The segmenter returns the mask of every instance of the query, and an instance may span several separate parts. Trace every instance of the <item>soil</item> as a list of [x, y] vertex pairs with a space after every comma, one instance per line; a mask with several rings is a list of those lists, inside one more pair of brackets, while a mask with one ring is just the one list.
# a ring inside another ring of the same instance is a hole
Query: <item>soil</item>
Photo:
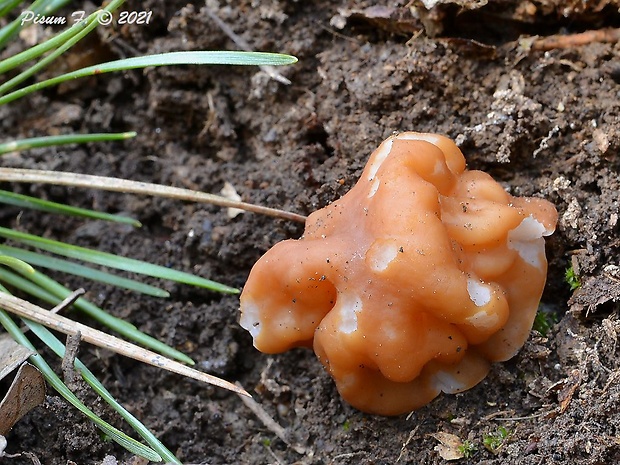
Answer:
[[[82, 344], [80, 355], [120, 401], [158, 435], [184, 463], [223, 464], [445, 464], [437, 433], [449, 433], [472, 448], [457, 463], [512, 464], [608, 464], [620, 462], [620, 353], [618, 349], [620, 280], [618, 261], [620, 44], [613, 41], [587, 41], [581, 45], [543, 46], [543, 38], [620, 26], [618, 2], [506, 1], [424, 1], [433, 9], [425, 12], [420, 2], [393, 1], [390, 7], [371, 8], [373, 1], [216, 1], [127, 2], [125, 10], [152, 10], [151, 24], [102, 28], [86, 47], [66, 55], [53, 71], [113, 58], [177, 50], [238, 49], [207, 15], [206, 7], [257, 50], [280, 51], [298, 56], [299, 64], [276, 70], [292, 82], [285, 86], [254, 67], [170, 67], [100, 76], [44, 92], [0, 108], [2, 138], [76, 132], [138, 131], [134, 140], [34, 150], [4, 157], [5, 166], [34, 167], [122, 177], [218, 193], [229, 181], [245, 201], [307, 214], [342, 196], [356, 181], [370, 153], [395, 130], [444, 133], [458, 142], [471, 168], [489, 171], [511, 194], [542, 196], [553, 202], [561, 215], [557, 231], [547, 242], [550, 275], [540, 308], [553, 324], [546, 334], [534, 331], [522, 351], [510, 361], [495, 365], [487, 378], [476, 387], [459, 395], [442, 395], [421, 410], [389, 419], [363, 414], [345, 404], [312, 352], [298, 349], [279, 355], [264, 355], [253, 349], [251, 337], [238, 325], [238, 297], [167, 283], [172, 298], [161, 300], [63, 277], [71, 288], [86, 286], [90, 299], [164, 341], [187, 352], [206, 371], [242, 384], [288, 435], [285, 443], [235, 396]], [[300, 224], [246, 213], [232, 219], [219, 207], [53, 186], [14, 185], [14, 191], [137, 217], [143, 224], [141, 229], [50, 216], [6, 207], [2, 213], [3, 225], [184, 270], [241, 288], [254, 262], [277, 241], [301, 235]], [[28, 453], [1, 462], [59, 464], [139, 463], [114, 443], [104, 441], [89, 422], [50, 391], [46, 402], [22, 419], [8, 436], [7, 454]], [[121, 423], [93, 395], [82, 393], [88, 403], [112, 422]], [[582, 286], [571, 292], [564, 275], [570, 265], [578, 275]]]

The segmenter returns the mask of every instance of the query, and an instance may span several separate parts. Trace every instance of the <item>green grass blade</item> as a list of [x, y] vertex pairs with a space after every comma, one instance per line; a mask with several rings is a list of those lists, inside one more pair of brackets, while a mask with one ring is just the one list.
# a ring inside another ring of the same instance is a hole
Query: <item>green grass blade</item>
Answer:
[[4, 265], [14, 269], [23, 274], [31, 274], [35, 272], [35, 271], [30, 264], [22, 260], [17, 257], [5, 255], [0, 255], [0, 265]]
[[82, 208], [74, 207], [59, 203], [44, 200], [20, 194], [13, 193], [8, 191], [0, 190], [0, 203], [11, 204], [9, 205], [57, 214], [81, 217], [97, 220], [101, 220], [127, 224], [137, 227], [141, 226], [140, 222], [132, 218], [119, 215], [110, 214]]
[[[193, 366], [195, 363], [189, 356], [140, 331], [132, 324], [124, 320], [111, 315], [84, 298], [79, 298], [73, 304], [76, 308], [102, 324], [126, 338], [171, 358]], [[0, 280], [30, 295], [52, 304], [56, 305], [70, 295], [71, 291], [46, 275], [36, 271], [26, 279], [8, 270], [0, 268]]]
[[[28, 358], [41, 372], [49, 384], [63, 397], [92, 421], [110, 438], [132, 453], [139, 455], [149, 460], [157, 462], [162, 462], [162, 457], [152, 449], [144, 445], [117, 429], [100, 418], [80, 401], [68, 388], [54, 372], [40, 354], [36, 354]], [[15, 341], [36, 352], [35, 348], [21, 331], [17, 325], [4, 310], [0, 310], [0, 323]]]
[[[47, 52], [56, 48], [72, 37], [77, 34], [87, 26], [86, 22], [74, 24], [63, 32], [59, 33], [42, 43], [29, 48], [21, 52], [11, 56], [0, 62], [0, 75], [26, 62], [36, 58]], [[22, 13], [18, 17], [0, 30], [0, 49], [4, 47], [8, 41], [16, 35], [22, 28]], [[34, 2], [30, 7], [23, 10], [36, 11], [36, 4], [41, 2]]]
[[0, 236], [10, 239], [63, 256], [101, 265], [158, 278], [165, 279], [209, 289], [218, 292], [234, 294], [238, 294], [240, 290], [216, 282], [187, 273], [157, 265], [108, 253], [68, 244], [0, 227]]
[[85, 19], [82, 29], [72, 35], [65, 41], [38, 62], [31, 66], [0, 86], [0, 95], [4, 94], [24, 81], [37, 73], [49, 65], [74, 45], [95, 29], [98, 25], [97, 17], [98, 13], [96, 12]]
[[[0, 30], [0, 48], [3, 46], [20, 31], [23, 27], [21, 23], [22, 15], [20, 14], [16, 19], [1, 29]], [[6, 15], [8, 12], [21, 3], [18, 1], [10, 1], [5, 4], [0, 5], [0, 11], [2, 12], [2, 16]], [[40, 13], [42, 2], [44, 5], [45, 0], [37, 0], [28, 7], [21, 11], [30, 10], [37, 13]]]
[[32, 265], [82, 277], [114, 286], [138, 292], [155, 297], [164, 298], [169, 297], [169, 293], [162, 289], [130, 279], [125, 278], [68, 261], [13, 247], [0, 245], [0, 253], [10, 256]]
[[93, 142], [125, 140], [136, 136], [137, 132], [125, 132], [121, 133], [104, 133], [82, 134], [74, 134], [40, 137], [23, 139], [4, 143], [0, 143], [0, 155], [12, 152], [26, 150], [34, 148], [72, 144], [79, 144]]
[[273, 53], [233, 51], [186, 51], [182, 52], [172, 52], [117, 60], [84, 68], [49, 79], [23, 88], [8, 94], [0, 98], [0, 106], [22, 97], [32, 92], [70, 80], [82, 77], [153, 66], [188, 65], [281, 65], [294, 64], [297, 60], [294, 56]]
[[[38, 57], [50, 50], [57, 48], [89, 25], [88, 21], [84, 20], [71, 26], [70, 28], [52, 37], [45, 42], [6, 59], [0, 63], [0, 74], [16, 67], [25, 62]], [[36, 13], [47, 15], [51, 14], [57, 9], [70, 1], [68, 0], [38, 0], [28, 7], [23, 10], [30, 10]], [[21, 15], [0, 30], [0, 49], [2, 49], [10, 39], [22, 29], [22, 17]], [[104, 9], [108, 11], [113, 11], [119, 7], [126, 0], [112, 0]]]
[[[104, 400], [120, 415], [167, 463], [182, 464], [169, 449], [168, 449], [150, 432], [148, 428], [116, 401], [112, 395], [88, 368], [80, 360], [76, 358], [74, 364], [78, 372], [80, 372], [83, 378], [93, 389]], [[22, 318], [22, 320], [38, 338], [61, 358], [65, 357], [65, 346], [53, 333], [43, 326], [37, 323]]]
[[[27, 7], [22, 9], [21, 11], [26, 10], [30, 10], [36, 13], [48, 15], [70, 2], [72, 0], [37, 0]], [[23, 3], [23, 0], [4, 0], [0, 2], [0, 17], [5, 16], [10, 11], [17, 7], [19, 4]]]
[[0, 18], [1, 18], [5, 16], [18, 5], [23, 1], [21, 0], [5, 0], [0, 2]]

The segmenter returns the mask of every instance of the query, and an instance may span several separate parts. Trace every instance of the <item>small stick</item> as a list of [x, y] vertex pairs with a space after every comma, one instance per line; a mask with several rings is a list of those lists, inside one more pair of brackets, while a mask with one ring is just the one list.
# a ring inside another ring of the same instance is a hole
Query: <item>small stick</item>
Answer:
[[85, 294], [85, 290], [83, 288], [79, 288], [70, 294], [62, 301], [55, 306], [55, 307], [50, 310], [51, 313], [57, 313], [73, 304], [79, 297]]
[[75, 386], [78, 376], [74, 367], [75, 360], [79, 349], [79, 344], [81, 341], [81, 332], [78, 330], [75, 335], [68, 335], [66, 340], [64, 356], [62, 360], [61, 367], [65, 384]]
[[551, 412], [540, 412], [542, 413], [534, 414], [529, 416], [513, 417], [495, 417], [490, 419], [492, 419], [496, 421], [519, 421], [530, 420], [542, 417], [549, 414]]
[[[64, 300], [59, 303], [53, 308], [49, 310], [52, 313], [58, 313], [69, 306], [73, 304], [81, 295], [85, 294], [85, 289], [79, 288], [67, 296]], [[22, 325], [20, 329], [23, 334], [31, 330], [25, 325]]]
[[399, 455], [396, 461], [398, 463], [404, 455], [408, 445], [413, 439], [417, 434], [418, 429], [420, 428], [420, 424], [419, 424], [412, 430], [411, 430], [406, 441], [403, 444]]
[[229, 208], [236, 208], [255, 213], [305, 223], [307, 217], [290, 212], [228, 199], [222, 196], [187, 189], [110, 177], [98, 176], [68, 172], [7, 168], [0, 168], [0, 181], [31, 183], [44, 183], [48, 184], [90, 188], [117, 192], [149, 195], [189, 201], [206, 203]]
[[84, 341], [97, 346], [162, 369], [170, 371], [206, 383], [227, 389], [244, 396], [251, 397], [245, 390], [231, 383], [214, 376], [196, 370], [151, 351], [140, 347], [60, 315], [54, 314], [49, 311], [7, 293], [0, 292], [0, 307], [13, 314], [41, 324], [47, 327], [68, 335], [74, 335], [80, 332]]
[[537, 50], [546, 51], [556, 49], [571, 48], [595, 42], [608, 43], [614, 43], [620, 41], [620, 28], [606, 28], [608, 29], [592, 30], [581, 33], [565, 35], [553, 35], [533, 40], [531, 47], [532, 50]]
[[[286, 444], [293, 448], [298, 454], [305, 455], [308, 451], [303, 446], [291, 443], [288, 437], [288, 435], [285, 429], [275, 421], [263, 407], [251, 397], [241, 397], [242, 402], [250, 409], [263, 424], [268, 429]], [[236, 383], [237, 386], [241, 388], [241, 384]]]

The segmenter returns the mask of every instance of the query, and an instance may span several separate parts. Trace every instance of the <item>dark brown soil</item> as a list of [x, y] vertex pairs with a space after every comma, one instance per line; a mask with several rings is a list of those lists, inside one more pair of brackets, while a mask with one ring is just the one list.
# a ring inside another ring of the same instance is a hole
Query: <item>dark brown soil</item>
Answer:
[[[138, 138], [125, 142], [37, 150], [3, 158], [4, 165], [51, 168], [155, 182], [217, 193], [229, 181], [246, 201], [307, 214], [338, 198], [354, 184], [370, 152], [393, 131], [441, 132], [458, 141], [471, 168], [487, 170], [513, 194], [542, 196], [554, 202], [561, 216], [558, 229], [548, 242], [549, 278], [541, 309], [558, 319], [545, 336], [534, 331], [524, 349], [512, 360], [496, 367], [476, 388], [458, 395], [444, 395], [409, 416], [382, 418], [363, 414], [341, 402], [333, 383], [310, 351], [299, 350], [269, 357], [254, 350], [250, 336], [238, 326], [238, 298], [170, 284], [171, 298], [163, 301], [88, 283], [88, 297], [171, 345], [187, 351], [204, 370], [242, 384], [289, 435], [290, 446], [279, 439], [236, 396], [82, 345], [81, 356], [123, 403], [148, 426], [186, 463], [231, 464], [428, 464], [443, 463], [434, 434], [447, 432], [475, 446], [459, 463], [510, 464], [608, 464], [620, 462], [620, 395], [618, 225], [620, 151], [620, 46], [612, 41], [536, 51], [525, 38], [581, 32], [620, 25], [617, 3], [505, 0], [476, 8], [468, 2], [444, 2], [416, 20], [405, 0], [390, 2], [392, 17], [378, 21], [369, 1], [209, 1], [205, 3], [255, 49], [292, 53], [300, 59], [297, 65], [277, 70], [293, 82], [287, 87], [254, 68], [178, 67], [129, 72], [86, 80], [0, 108], [2, 138], [60, 133], [137, 130]], [[2, 222], [35, 233], [155, 262], [242, 287], [253, 263], [275, 242], [301, 234], [300, 225], [245, 213], [231, 220], [217, 207], [56, 187], [14, 186], [15, 190], [73, 204], [130, 214], [145, 223], [141, 230], [65, 219], [5, 208]], [[176, 50], [237, 48], [206, 14], [204, 3], [145, 1], [126, 4], [126, 10], [153, 10], [151, 25], [103, 28], [90, 47], [97, 59]], [[8, 453], [32, 452], [43, 464], [77, 464], [129, 463], [129, 455], [113, 443], [102, 440], [89, 422], [50, 392], [46, 403], [21, 420], [8, 437]], [[583, 286], [572, 293], [563, 276], [572, 262]], [[86, 400], [111, 421], [118, 420], [89, 395]], [[505, 429], [507, 437], [487, 449], [489, 438]], [[69, 53], [63, 66], [90, 57]], [[33, 463], [24, 455], [1, 463]], [[68, 281], [73, 289], [84, 282]]]

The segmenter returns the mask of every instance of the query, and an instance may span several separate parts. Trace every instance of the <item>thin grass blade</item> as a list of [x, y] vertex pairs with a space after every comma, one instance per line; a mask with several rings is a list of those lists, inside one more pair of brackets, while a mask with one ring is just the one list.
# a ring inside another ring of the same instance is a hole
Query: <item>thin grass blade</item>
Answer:
[[[41, 372], [50, 385], [63, 397], [70, 403], [90, 419], [100, 429], [113, 440], [129, 451], [140, 456], [152, 461], [161, 462], [162, 458], [157, 452], [135, 440], [106, 422], [99, 417], [81, 402], [68, 388], [54, 372], [40, 354], [35, 354], [29, 359]], [[5, 329], [17, 342], [36, 352], [35, 348], [21, 331], [17, 325], [4, 310], [0, 310], [0, 323]]]
[[[74, 24], [68, 29], [56, 35], [45, 42], [0, 62], [0, 74], [16, 67], [25, 62], [35, 58], [59, 46], [89, 25], [86, 20]], [[71, 0], [37, 0], [30, 5], [29, 9], [34, 12], [45, 15], [49, 15], [70, 1]], [[21, 15], [0, 30], [0, 49], [2, 49], [10, 39], [22, 29], [22, 15]], [[112, 0], [104, 9], [107, 11], [114, 11], [126, 0]]]
[[22, 0], [4, 0], [0, 2], [0, 18], [4, 17], [5, 16], [22, 2]]
[[50, 311], [10, 294], [0, 293], [0, 307], [13, 314], [42, 324], [65, 334], [76, 335], [79, 331], [83, 340], [88, 343], [140, 361], [146, 364], [184, 376], [205, 383], [220, 387], [241, 395], [251, 397], [251, 395], [241, 387], [216, 376], [189, 367], [178, 362], [114, 336]]
[[0, 143], [0, 155], [12, 152], [22, 151], [35, 148], [73, 144], [80, 144], [94, 142], [109, 141], [126, 140], [135, 137], [138, 133], [133, 132], [113, 133], [74, 134], [28, 138], [4, 143]]
[[0, 236], [63, 256], [101, 265], [158, 278], [165, 279], [209, 289], [218, 292], [233, 294], [238, 294], [239, 290], [223, 284], [180, 271], [149, 263], [108, 253], [68, 244], [13, 230], [6, 228], [0, 227]]
[[[97, 393], [104, 400], [117, 412], [121, 415], [134, 430], [168, 463], [181, 464], [174, 454], [160, 442], [148, 428], [120, 404], [88, 368], [80, 360], [76, 358], [74, 364], [77, 371], [80, 372], [83, 378]], [[62, 359], [65, 355], [65, 346], [53, 333], [43, 326], [37, 323], [22, 318], [22, 320], [41, 341], [50, 348]]]
[[[76, 23], [69, 28], [62, 32], [57, 34], [43, 43], [30, 47], [22, 52], [13, 55], [0, 62], [0, 75], [26, 62], [36, 58], [57, 47], [76, 34], [85, 28], [88, 24], [84, 23]], [[0, 50], [22, 29], [23, 13], [0, 30]], [[32, 7], [36, 2], [30, 6], [30, 10], [33, 11]]]
[[74, 207], [59, 203], [40, 199], [33, 197], [2, 190], [0, 190], [0, 203], [56, 214], [74, 216], [97, 220], [101, 220], [127, 224], [137, 227], [141, 227], [141, 223], [133, 218], [96, 211], [82, 208]]
[[287, 65], [296, 63], [298, 59], [289, 55], [261, 52], [225, 51], [185, 51], [181, 52], [174, 52], [122, 59], [87, 67], [68, 73], [31, 85], [10, 93], [0, 98], [0, 106], [22, 97], [30, 93], [77, 78], [107, 73], [155, 66], [192, 65]]
[[[163, 355], [189, 365], [196, 364], [189, 356], [140, 331], [132, 324], [124, 320], [111, 315], [84, 298], [79, 298], [74, 302], [73, 306], [97, 321], [126, 338]], [[8, 270], [0, 268], [0, 280], [32, 296], [54, 305], [58, 304], [71, 294], [70, 290], [42, 273], [36, 271], [26, 279]]]
[[121, 277], [72, 262], [9, 246], [0, 245], [0, 253], [10, 256], [32, 265], [82, 277], [91, 280], [130, 290], [155, 297], [164, 298], [169, 297], [169, 293], [162, 289], [130, 279]]
[[[83, 20], [83, 28], [63, 42], [58, 47], [36, 63], [12, 78], [0, 86], [0, 95], [4, 94], [24, 81], [44, 69], [96, 28], [99, 24], [99, 11], [93, 13]], [[104, 9], [109, 12], [114, 11], [120, 4], [115, 5], [110, 4]]]
[[14, 269], [25, 275], [34, 273], [35, 271], [30, 264], [16, 257], [7, 255], [0, 255], [0, 265], [4, 265]]

